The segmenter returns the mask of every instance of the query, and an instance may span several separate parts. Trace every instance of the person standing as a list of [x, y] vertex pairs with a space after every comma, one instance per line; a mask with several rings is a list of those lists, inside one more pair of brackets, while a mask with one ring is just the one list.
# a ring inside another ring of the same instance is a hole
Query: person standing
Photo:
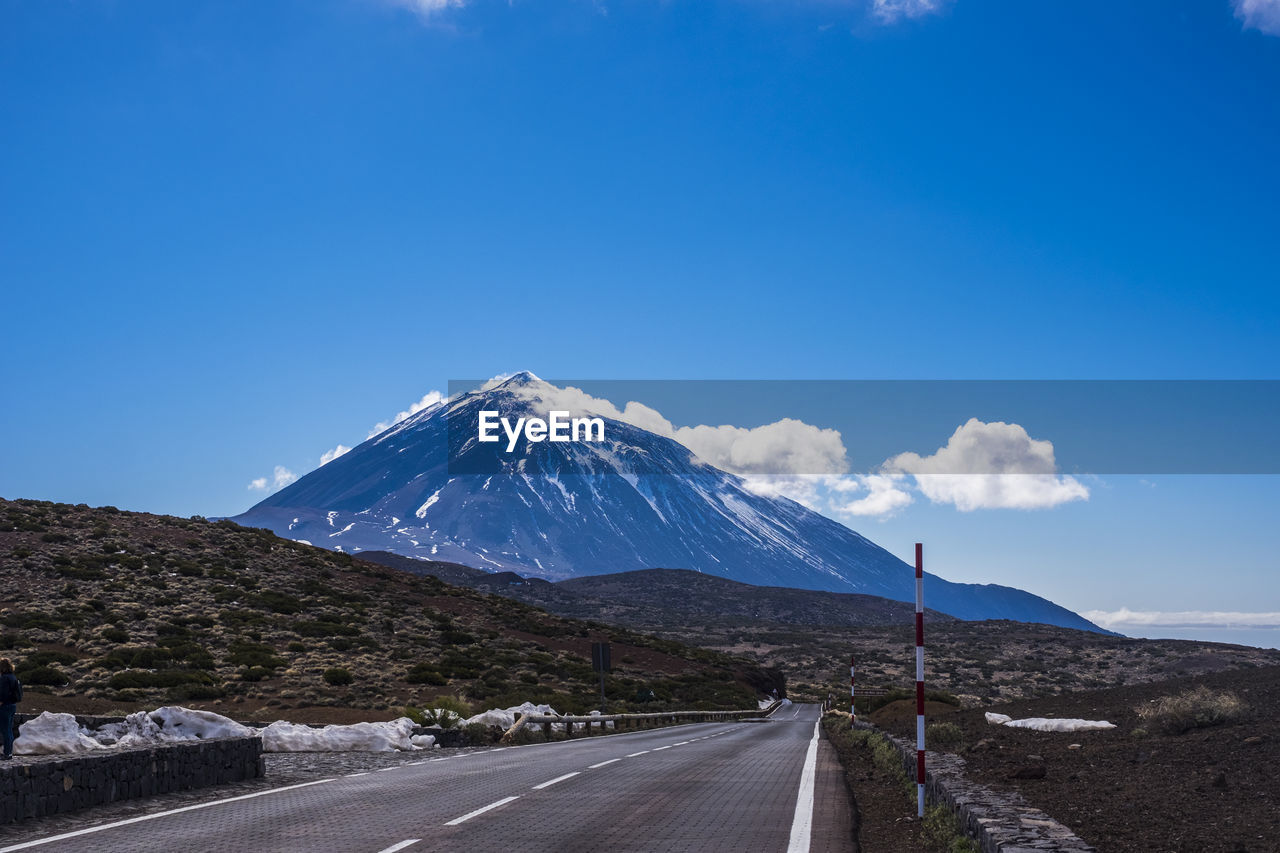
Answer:
[[15, 674], [12, 662], [7, 658], [0, 658], [0, 733], [3, 737], [3, 760], [11, 760], [14, 746], [14, 721], [18, 702], [22, 701], [23, 695], [22, 686]]

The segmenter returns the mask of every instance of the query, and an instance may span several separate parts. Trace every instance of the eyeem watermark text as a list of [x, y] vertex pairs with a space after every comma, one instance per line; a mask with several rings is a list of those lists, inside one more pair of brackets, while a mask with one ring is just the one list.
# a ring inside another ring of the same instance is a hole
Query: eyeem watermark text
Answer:
[[478, 413], [478, 441], [483, 442], [497, 442], [502, 439], [498, 432], [499, 426], [508, 439], [506, 452], [512, 452], [522, 432], [527, 441], [535, 443], [544, 441], [559, 442], [604, 442], [604, 418], [570, 418], [569, 411], [551, 411], [547, 420], [535, 417], [517, 419], [514, 426], [507, 417], [501, 417], [497, 411], [483, 410]]

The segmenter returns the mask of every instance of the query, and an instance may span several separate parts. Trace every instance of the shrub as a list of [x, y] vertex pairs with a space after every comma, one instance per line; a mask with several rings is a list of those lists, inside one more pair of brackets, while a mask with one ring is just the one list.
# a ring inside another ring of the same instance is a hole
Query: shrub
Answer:
[[72, 664], [78, 659], [76, 655], [67, 652], [49, 651], [38, 651], [28, 656], [16, 667], [16, 671], [21, 679], [22, 673], [39, 667], [51, 664]]
[[172, 688], [168, 693], [169, 699], [173, 701], [206, 700], [220, 698], [226, 694], [222, 687], [214, 685], [188, 683]]
[[173, 658], [169, 650], [160, 648], [151, 647], [138, 649], [132, 656], [129, 662], [129, 667], [141, 669], [153, 669], [159, 664], [168, 662]]
[[263, 666], [243, 667], [237, 674], [241, 681], [250, 682], [256, 682], [261, 681], [274, 675], [274, 670]]
[[125, 643], [129, 641], [130, 637], [129, 633], [123, 629], [115, 627], [107, 627], [101, 631], [101, 637], [104, 639], [114, 643]]
[[446, 729], [454, 728], [464, 719], [472, 716], [474, 712], [471, 705], [461, 698], [456, 696], [444, 695], [431, 700], [433, 706], [422, 711], [424, 719], [427, 725], [434, 725]]
[[322, 638], [344, 636], [351, 637], [359, 634], [360, 630], [352, 626], [324, 619], [318, 620], [303, 620], [295, 623], [291, 628], [299, 635], [305, 637], [318, 637]]
[[173, 688], [186, 684], [212, 684], [212, 678], [205, 673], [182, 670], [163, 670], [154, 672], [143, 670], [128, 670], [112, 676], [108, 681], [108, 687], [115, 690]]
[[442, 685], [447, 684], [448, 680], [434, 665], [426, 663], [420, 663], [410, 668], [404, 679], [407, 683], [419, 684]]
[[20, 678], [25, 684], [32, 685], [61, 686], [67, 684], [70, 680], [68, 676], [56, 667], [44, 665], [24, 671]]
[[229, 646], [227, 660], [232, 665], [273, 669], [286, 666], [286, 662], [275, 654], [274, 649], [267, 645], [246, 641], [235, 641]]
[[348, 670], [339, 667], [335, 667], [324, 670], [323, 677], [328, 684], [336, 686], [349, 685], [354, 682], [354, 678]]
[[978, 853], [978, 848], [974, 842], [964, 835], [963, 827], [957, 816], [948, 808], [942, 805], [934, 805], [927, 808], [922, 828], [923, 841], [934, 849], [948, 853]]
[[472, 745], [482, 745], [496, 742], [500, 734], [496, 735], [488, 727], [481, 723], [472, 723], [465, 726], [468, 742]]
[[962, 741], [962, 731], [957, 724], [950, 722], [942, 722], [928, 725], [926, 729], [926, 744], [942, 747], [956, 746]]
[[1180, 734], [1195, 728], [1208, 727], [1234, 721], [1243, 716], [1246, 707], [1234, 693], [1228, 691], [1216, 692], [1205, 686], [1201, 686], [1174, 696], [1165, 696], [1137, 709], [1137, 715], [1151, 727], [1168, 734]]

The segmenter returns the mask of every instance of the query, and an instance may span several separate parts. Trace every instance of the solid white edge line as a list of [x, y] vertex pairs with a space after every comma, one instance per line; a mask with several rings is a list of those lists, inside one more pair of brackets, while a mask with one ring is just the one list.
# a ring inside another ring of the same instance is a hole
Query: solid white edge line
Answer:
[[85, 835], [105, 830], [160, 818], [171, 815], [254, 798], [274, 793], [297, 789], [335, 781], [331, 778], [275, 788], [215, 801], [196, 804], [166, 811], [149, 814], [40, 839], [0, 848], [0, 853], [8, 853]]
[[467, 821], [484, 813], [502, 806], [511, 802], [519, 798], [518, 796], [509, 796], [482, 807], [445, 823], [444, 826], [454, 826], [459, 825]]
[[580, 771], [575, 771], [552, 779], [537, 785], [533, 786], [532, 790], [541, 790], [571, 778], [575, 776], [580, 775]]
[[605, 766], [622, 760], [622, 758], [616, 758], [604, 761], [589, 766], [588, 769], [597, 769]]
[[815, 722], [813, 735], [809, 743], [801, 776], [788, 848], [788, 853], [808, 853], [810, 847], [813, 819], [816, 766], [819, 732], [819, 723]]
[[422, 839], [407, 839], [378, 852], [381, 853], [395, 853], [419, 842]]

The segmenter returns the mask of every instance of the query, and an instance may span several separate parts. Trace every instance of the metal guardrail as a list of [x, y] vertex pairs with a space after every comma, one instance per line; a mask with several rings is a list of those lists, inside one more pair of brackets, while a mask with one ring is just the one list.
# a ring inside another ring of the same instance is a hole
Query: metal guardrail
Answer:
[[565, 715], [531, 714], [521, 714], [513, 726], [504, 733], [500, 742], [510, 743], [521, 730], [530, 725], [541, 725], [545, 736], [549, 741], [555, 726], [563, 726], [566, 737], [573, 738], [575, 726], [581, 726], [583, 735], [590, 736], [592, 727], [598, 725], [602, 734], [608, 729], [608, 723], [613, 722], [614, 731], [630, 731], [684, 724], [721, 721], [766, 716], [770, 716], [781, 704], [780, 700], [763, 709], [734, 711], [679, 711], [627, 714]]

